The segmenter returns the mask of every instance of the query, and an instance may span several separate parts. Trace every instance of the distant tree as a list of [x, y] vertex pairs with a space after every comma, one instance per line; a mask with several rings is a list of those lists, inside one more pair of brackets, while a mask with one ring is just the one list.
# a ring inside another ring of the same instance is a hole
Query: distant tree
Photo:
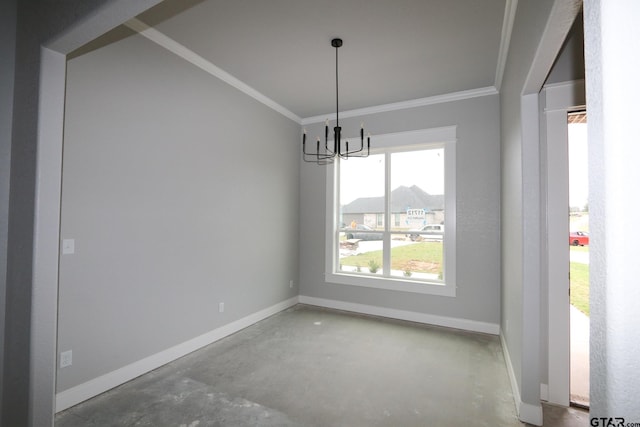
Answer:
[[589, 206], [588, 201], [584, 206], [582, 210], [584, 212], [589, 212]]

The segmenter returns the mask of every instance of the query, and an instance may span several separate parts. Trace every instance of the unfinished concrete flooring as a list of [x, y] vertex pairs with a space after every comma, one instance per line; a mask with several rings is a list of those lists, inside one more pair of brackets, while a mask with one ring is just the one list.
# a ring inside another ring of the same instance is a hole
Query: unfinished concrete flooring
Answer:
[[61, 413], [56, 418], [56, 427], [89, 426], [165, 426], [188, 427], [223, 426], [396, 426], [523, 426], [516, 418], [514, 402], [498, 337], [358, 315], [298, 305], [119, 387]]

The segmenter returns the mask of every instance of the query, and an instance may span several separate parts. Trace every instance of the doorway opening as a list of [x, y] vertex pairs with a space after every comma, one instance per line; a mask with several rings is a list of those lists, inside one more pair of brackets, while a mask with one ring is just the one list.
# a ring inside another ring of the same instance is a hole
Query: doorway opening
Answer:
[[589, 408], [589, 333], [590, 329], [589, 318], [589, 222], [588, 187], [587, 112], [581, 111], [568, 113], [567, 121], [568, 133], [569, 181], [569, 201], [570, 301], [570, 403], [574, 406]]

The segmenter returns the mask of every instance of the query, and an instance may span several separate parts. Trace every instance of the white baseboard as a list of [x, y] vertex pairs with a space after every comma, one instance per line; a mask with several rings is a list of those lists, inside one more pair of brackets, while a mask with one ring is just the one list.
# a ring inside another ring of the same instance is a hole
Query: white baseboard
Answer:
[[305, 296], [300, 295], [299, 298], [299, 303], [359, 313], [409, 321], [458, 329], [495, 335], [499, 335], [500, 329], [498, 324], [428, 314], [380, 307], [320, 298]]
[[538, 426], [542, 426], [543, 418], [542, 408], [541, 404], [533, 405], [522, 402], [519, 388], [506, 342], [504, 335], [500, 332], [500, 338], [506, 365], [512, 389], [517, 414], [520, 421]]
[[541, 382], [540, 396], [542, 401], [543, 401], [547, 402], [549, 399], [549, 388], [548, 384], [542, 384]]
[[520, 402], [519, 413], [518, 418], [519, 416], [520, 421], [537, 426], [543, 426], [543, 415], [542, 408], [541, 404], [536, 405]]
[[56, 412], [59, 412], [102, 393], [192, 352], [241, 330], [255, 323], [297, 304], [299, 297], [294, 297], [235, 321], [185, 342], [96, 378], [56, 394]]

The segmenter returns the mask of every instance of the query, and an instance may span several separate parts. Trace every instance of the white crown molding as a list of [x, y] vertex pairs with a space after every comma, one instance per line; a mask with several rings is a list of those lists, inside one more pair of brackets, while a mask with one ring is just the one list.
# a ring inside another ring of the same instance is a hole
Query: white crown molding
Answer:
[[[215, 65], [191, 50], [162, 33], [134, 17], [125, 23], [126, 26], [153, 42], [173, 53], [260, 102], [299, 124], [304, 125], [321, 122], [335, 114], [334, 112], [305, 118], [301, 118], [294, 113], [240, 80]], [[502, 37], [496, 74], [496, 85], [434, 96], [350, 110], [341, 112], [341, 117], [346, 118], [419, 107], [485, 96], [498, 94], [506, 59], [518, 0], [507, 0], [505, 8], [505, 18], [503, 22]]]
[[140, 20], [134, 18], [124, 23], [127, 27], [137, 32], [141, 35], [182, 58], [205, 71], [260, 102], [299, 124], [301, 123], [301, 118], [281, 105], [256, 90], [215, 65], [191, 50], [157, 30], [149, 26]]
[[[340, 112], [340, 117], [345, 118], [362, 116], [372, 114], [399, 110], [419, 107], [479, 97], [498, 94], [498, 90], [493, 86], [456, 92], [440, 95], [374, 106]], [[333, 116], [335, 112], [304, 118], [301, 122], [302, 126], [314, 123], [323, 122], [329, 117]]]
[[517, 8], [518, 0], [506, 0], [505, 7], [499, 52], [494, 85], [498, 91], [500, 90], [507, 59], [510, 42]]

